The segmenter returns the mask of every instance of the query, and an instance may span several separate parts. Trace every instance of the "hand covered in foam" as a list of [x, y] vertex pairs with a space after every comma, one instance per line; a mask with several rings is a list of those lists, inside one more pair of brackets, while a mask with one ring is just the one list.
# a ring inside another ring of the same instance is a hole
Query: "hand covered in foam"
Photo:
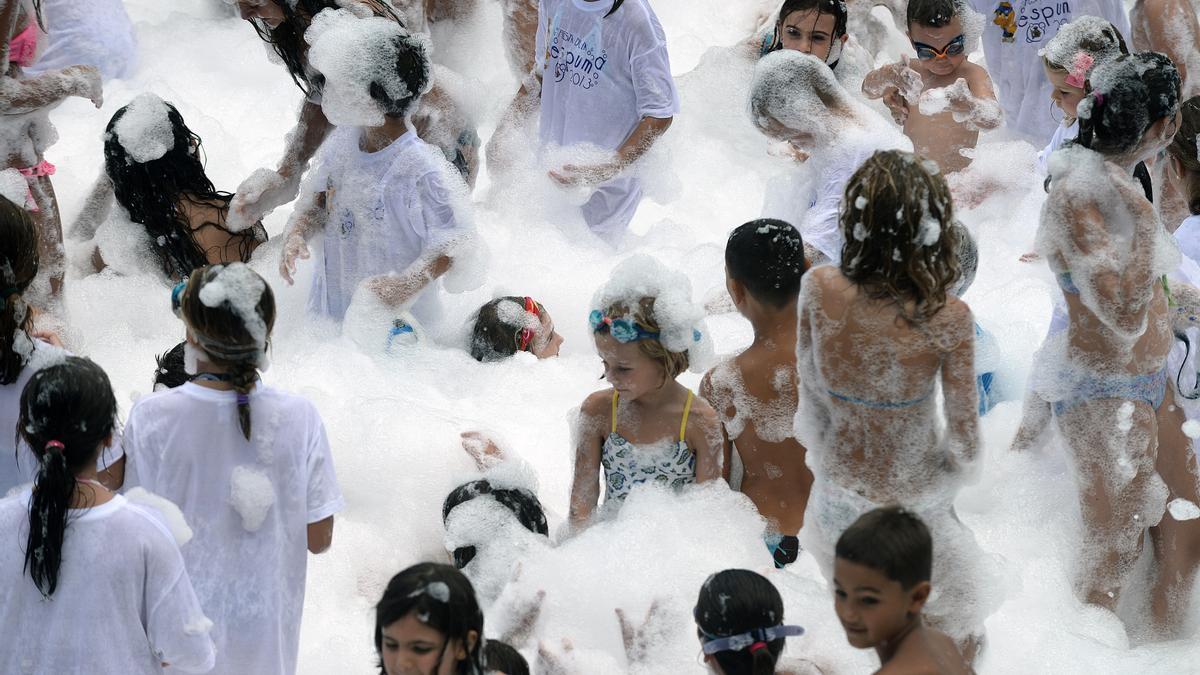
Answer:
[[667, 630], [670, 624], [667, 614], [659, 600], [653, 600], [644, 620], [640, 626], [634, 626], [628, 619], [624, 611], [620, 608], [615, 609], [621, 632], [624, 647], [628, 661], [631, 665], [645, 662], [653, 647], [657, 644], [665, 641]]
[[280, 271], [281, 277], [290, 285], [294, 285], [294, 276], [297, 266], [296, 259], [310, 259], [310, 252], [303, 234], [293, 227], [288, 234], [281, 254]]
[[70, 91], [71, 95], [89, 99], [99, 110], [103, 104], [103, 91], [102, 80], [98, 70], [94, 67], [89, 65], [74, 65], [61, 70], [62, 75], [68, 78], [70, 85]]
[[251, 227], [276, 208], [295, 199], [299, 191], [300, 181], [298, 176], [286, 177], [271, 169], [261, 168], [256, 170], [239, 185], [231, 203], [226, 222], [226, 228], [233, 232], [239, 232]]
[[549, 171], [548, 175], [557, 183], [565, 187], [586, 186], [595, 186], [608, 181], [618, 176], [624, 170], [624, 165], [615, 161], [607, 163], [588, 165], [567, 164], [556, 170]]

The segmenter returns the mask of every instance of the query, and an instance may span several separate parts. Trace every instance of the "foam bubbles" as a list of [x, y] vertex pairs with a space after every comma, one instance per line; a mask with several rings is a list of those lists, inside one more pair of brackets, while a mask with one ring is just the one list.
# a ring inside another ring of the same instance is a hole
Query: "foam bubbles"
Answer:
[[230, 476], [231, 490], [230, 503], [241, 517], [245, 529], [250, 532], [257, 532], [264, 522], [275, 501], [274, 487], [269, 477], [257, 467], [243, 465], [234, 468]]
[[113, 131], [118, 141], [132, 160], [137, 163], [144, 163], [160, 159], [174, 147], [175, 140], [173, 127], [169, 118], [169, 109], [163, 100], [153, 93], [143, 93], [132, 100], [128, 105], [124, 114], [113, 127]]

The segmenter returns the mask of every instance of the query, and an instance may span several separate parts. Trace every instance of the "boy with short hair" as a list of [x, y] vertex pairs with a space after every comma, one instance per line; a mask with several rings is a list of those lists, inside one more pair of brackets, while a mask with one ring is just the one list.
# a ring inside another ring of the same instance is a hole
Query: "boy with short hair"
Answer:
[[323, 261], [315, 275], [308, 309], [342, 320], [356, 290], [363, 285], [390, 307], [409, 310], [426, 327], [442, 315], [438, 293], [422, 292], [449, 270], [475, 232], [459, 206], [465, 186], [439, 149], [418, 138], [407, 118], [430, 83], [431, 65], [423, 43], [386, 18], [356, 18], [341, 11], [319, 15], [308, 32], [310, 62], [323, 79], [322, 109], [336, 128], [323, 144], [310, 198], [296, 210], [289, 225], [280, 268], [281, 276], [291, 284], [297, 260], [310, 257], [306, 239], [323, 233]]
[[937, 162], [943, 172], [947, 174], [965, 169], [971, 161], [961, 151], [976, 147], [979, 131], [999, 128], [1003, 116], [989, 76], [984, 68], [967, 60], [966, 50], [968, 39], [964, 28], [969, 10], [962, 0], [911, 0], [907, 9], [908, 35], [917, 55], [915, 62], [903, 56], [900, 62], [886, 65], [869, 73], [863, 83], [863, 94], [872, 99], [882, 98], [913, 143], [915, 152]]
[[745, 469], [740, 489], [751, 499], [772, 528], [766, 542], [779, 568], [796, 561], [799, 551], [798, 533], [801, 528], [813, 477], [805, 462], [806, 450], [791, 433], [798, 402], [796, 355], [797, 302], [802, 276], [808, 266], [800, 233], [785, 221], [762, 219], [743, 224], [730, 234], [726, 251], [726, 286], [738, 311], [752, 323], [755, 335], [753, 344], [737, 356], [716, 366], [701, 380], [700, 395], [708, 400], [721, 417], [726, 475], [735, 446]]
[[919, 518], [900, 507], [890, 506], [868, 511], [846, 529], [837, 542], [834, 572], [835, 610], [851, 645], [859, 649], [874, 648], [882, 663], [878, 674], [911, 674], [952, 675], [973, 673], [972, 669], [949, 636], [924, 624], [921, 613], [932, 589], [933, 543], [929, 530]]

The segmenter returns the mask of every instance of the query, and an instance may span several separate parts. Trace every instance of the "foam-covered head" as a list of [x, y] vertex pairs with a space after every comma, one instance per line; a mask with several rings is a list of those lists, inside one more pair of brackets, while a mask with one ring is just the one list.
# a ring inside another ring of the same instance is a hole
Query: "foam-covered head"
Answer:
[[[456, 663], [453, 672], [462, 675], [474, 675], [483, 672], [483, 644], [484, 617], [469, 580], [452, 566], [430, 563], [420, 563], [404, 570], [391, 579], [376, 607], [374, 642], [380, 661], [380, 669], [383, 674], [405, 672], [401, 667], [389, 663], [410, 663], [419, 666], [419, 672], [441, 672], [440, 665], [447, 662]], [[431, 643], [434, 649], [423, 653], [413, 653], [409, 643], [416, 640]]]
[[404, 117], [431, 83], [431, 65], [424, 42], [418, 37], [408, 33], [396, 21], [381, 17], [358, 18], [347, 10], [325, 10], [314, 18], [304, 38], [312, 45], [308, 55], [310, 64], [322, 77], [322, 108], [329, 120], [336, 125], [363, 126], [381, 126], [387, 117]]
[[38, 238], [36, 226], [26, 210], [4, 197], [0, 197], [0, 386], [14, 383], [26, 362], [32, 347], [28, 334], [33, 317], [21, 297], [36, 277], [39, 265]]
[[[535, 494], [523, 488], [515, 487], [496, 488], [487, 480], [476, 480], [461, 485], [453, 490], [444, 500], [442, 512], [443, 524], [447, 521], [451, 512], [458, 506], [479, 497], [489, 496], [514, 515], [519, 523], [529, 531], [548, 537], [548, 526], [543, 507]], [[454, 549], [453, 554], [456, 568], [463, 568], [474, 558], [476, 551], [475, 546], [465, 546]]]
[[1186, 101], [1180, 108], [1180, 125], [1168, 149], [1172, 162], [1176, 167], [1175, 175], [1180, 179], [1182, 191], [1187, 199], [1190, 212], [1194, 215], [1200, 215], [1200, 95]]
[[144, 93], [116, 112], [109, 122], [104, 138], [105, 170], [117, 201], [128, 213], [131, 221], [144, 226], [166, 275], [172, 278], [186, 277], [192, 270], [207, 264], [207, 256], [191, 237], [191, 227], [181, 210], [180, 203], [185, 200], [228, 201], [230, 195], [218, 192], [206, 173], [201, 157], [201, 138], [186, 126], [178, 109], [151, 93]]
[[470, 342], [470, 352], [477, 361], [489, 362], [502, 360], [520, 351], [527, 351], [539, 358], [557, 357], [563, 338], [555, 331], [553, 320], [544, 306], [527, 296], [503, 296], [483, 304], [476, 314]]
[[[710, 576], [701, 587], [693, 612], [701, 643], [780, 626], [784, 620], [784, 606], [779, 592], [771, 582], [760, 574], [745, 569], [728, 569]], [[757, 646], [756, 640], [741, 649], [719, 651], [712, 655], [725, 675], [746, 675], [775, 672], [774, 666], [785, 646], [785, 638], [779, 637], [766, 643], [765, 647]]]
[[788, 223], [772, 219], [760, 219], [741, 225], [732, 232], [726, 244], [725, 257], [726, 270], [729, 278], [741, 284], [752, 297], [767, 306], [780, 309], [797, 300], [802, 277], [808, 266], [800, 233]]
[[1090, 77], [1092, 92], [1079, 103], [1078, 110], [1080, 127], [1078, 143], [1105, 155], [1119, 155], [1137, 151], [1138, 159], [1145, 159], [1165, 148], [1171, 138], [1168, 134], [1174, 130], [1173, 123], [1167, 123], [1158, 137], [1150, 138], [1147, 133], [1160, 120], [1172, 120], [1178, 111], [1181, 84], [1178, 70], [1167, 56], [1153, 52], [1142, 52], [1120, 56], [1095, 68]]
[[1076, 86], [1082, 85], [1094, 68], [1128, 53], [1125, 41], [1118, 29], [1109, 21], [1100, 17], [1088, 15], [1078, 17], [1060, 27], [1055, 35], [1039, 53], [1047, 66], [1053, 69], [1070, 73], [1078, 73], [1082, 78]]
[[902, 307], [909, 301], [915, 302], [915, 310], [910, 319], [919, 321], [931, 317], [945, 305], [948, 291], [959, 278], [960, 270], [951, 225], [954, 219], [952, 200], [947, 184], [934, 163], [906, 152], [889, 150], [877, 152], [858, 169], [847, 185], [840, 221], [844, 239], [840, 268], [843, 275], [863, 287], [871, 297], [894, 299]]
[[275, 318], [275, 300], [272, 290], [258, 273], [243, 263], [232, 263], [227, 265], [216, 265], [197, 270], [189, 278], [180, 298], [181, 316], [199, 347], [218, 365], [229, 366], [248, 365], [255, 368], [263, 366]]
[[843, 117], [849, 115], [853, 106], [849, 95], [836, 79], [832, 71], [815, 56], [791, 50], [782, 50], [766, 55], [756, 64], [751, 87], [750, 106], [753, 119], [759, 130], [773, 139], [792, 142], [803, 149], [810, 149], [833, 142]]

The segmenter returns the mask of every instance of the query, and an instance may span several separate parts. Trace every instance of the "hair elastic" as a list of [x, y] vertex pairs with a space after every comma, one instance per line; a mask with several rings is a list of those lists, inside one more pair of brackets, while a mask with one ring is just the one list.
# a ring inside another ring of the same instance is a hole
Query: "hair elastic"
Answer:
[[760, 642], [756, 642], [750, 646], [749, 651], [752, 654], [759, 650], [767, 647], [768, 646], [766, 642], [758, 641]]
[[45, 444], [44, 449], [47, 453], [52, 451], [56, 451], [60, 453], [65, 452], [65, 445], [59, 441], [55, 440], [50, 440]]
[[1105, 95], [1101, 92], [1093, 92], [1093, 98], [1097, 104], [1103, 105], [1105, 100]]
[[248, 394], [239, 392], [237, 395], [237, 403], [239, 406], [248, 405], [249, 401], [249, 397]]

